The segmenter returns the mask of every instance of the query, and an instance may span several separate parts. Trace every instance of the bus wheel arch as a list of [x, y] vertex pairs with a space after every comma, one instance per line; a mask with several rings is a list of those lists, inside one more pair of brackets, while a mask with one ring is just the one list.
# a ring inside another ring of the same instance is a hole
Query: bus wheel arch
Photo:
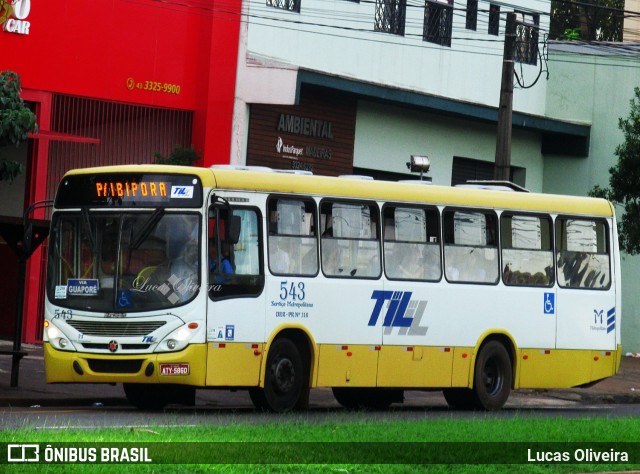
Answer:
[[285, 329], [276, 335], [269, 345], [263, 369], [263, 375], [264, 386], [250, 389], [250, 397], [256, 408], [277, 412], [285, 412], [295, 409], [304, 409], [308, 408], [312, 361], [312, 345], [310, 339], [304, 331], [297, 329]]

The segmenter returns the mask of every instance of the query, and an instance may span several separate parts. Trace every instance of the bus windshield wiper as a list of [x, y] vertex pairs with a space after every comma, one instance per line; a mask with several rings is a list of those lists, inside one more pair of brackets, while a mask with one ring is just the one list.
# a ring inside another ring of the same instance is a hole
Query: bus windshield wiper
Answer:
[[138, 233], [133, 239], [129, 247], [131, 249], [137, 249], [142, 243], [149, 235], [163, 216], [165, 211], [164, 208], [157, 208], [149, 218], [145, 222], [140, 229]]

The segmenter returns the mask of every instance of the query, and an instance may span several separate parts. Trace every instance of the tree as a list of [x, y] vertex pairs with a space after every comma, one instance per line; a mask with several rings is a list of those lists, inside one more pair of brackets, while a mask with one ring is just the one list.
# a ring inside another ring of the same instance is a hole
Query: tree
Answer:
[[[10, 71], [4, 71], [0, 73], [0, 148], [12, 144], [16, 146], [25, 141], [29, 132], [36, 131], [37, 127], [35, 114], [25, 106], [23, 101], [20, 96], [21, 88], [19, 76], [17, 73]], [[4, 159], [0, 159], [0, 181], [13, 181], [19, 174], [23, 172], [23, 165], [17, 162]]]
[[615, 153], [618, 157], [618, 163], [609, 169], [610, 177], [608, 189], [596, 185], [589, 194], [593, 196], [606, 198], [614, 203], [624, 207], [624, 213], [618, 223], [619, 240], [620, 246], [624, 251], [632, 255], [640, 253], [640, 88], [636, 87], [634, 98], [630, 101], [631, 109], [627, 119], [620, 118], [618, 126], [623, 132], [625, 141], [616, 147]]
[[573, 40], [578, 39], [584, 41], [622, 41], [623, 37], [624, 5], [624, 0], [552, 0], [549, 38], [553, 40]]
[[193, 147], [188, 148], [176, 145], [173, 151], [166, 158], [156, 151], [154, 154], [156, 164], [174, 165], [193, 166], [193, 163], [199, 160], [199, 156]]

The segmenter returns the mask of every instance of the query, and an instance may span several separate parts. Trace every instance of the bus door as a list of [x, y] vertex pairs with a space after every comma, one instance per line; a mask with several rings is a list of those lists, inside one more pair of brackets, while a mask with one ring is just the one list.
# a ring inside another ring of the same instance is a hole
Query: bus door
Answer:
[[214, 197], [215, 201], [211, 203], [208, 210], [206, 253], [206, 262], [208, 290], [207, 329], [208, 356], [206, 385], [215, 386], [258, 386], [263, 349], [265, 300], [263, 292], [264, 282], [261, 242], [261, 217], [257, 207], [245, 206], [231, 206], [225, 201]]

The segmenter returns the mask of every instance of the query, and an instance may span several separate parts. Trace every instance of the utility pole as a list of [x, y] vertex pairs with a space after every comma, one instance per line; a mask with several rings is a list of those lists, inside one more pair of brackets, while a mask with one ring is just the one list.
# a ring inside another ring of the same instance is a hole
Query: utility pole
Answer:
[[510, 177], [511, 150], [512, 138], [512, 115], [513, 93], [514, 62], [516, 38], [516, 13], [507, 13], [503, 61], [500, 98], [498, 114], [498, 118], [496, 148], [494, 173], [494, 179], [509, 181]]

